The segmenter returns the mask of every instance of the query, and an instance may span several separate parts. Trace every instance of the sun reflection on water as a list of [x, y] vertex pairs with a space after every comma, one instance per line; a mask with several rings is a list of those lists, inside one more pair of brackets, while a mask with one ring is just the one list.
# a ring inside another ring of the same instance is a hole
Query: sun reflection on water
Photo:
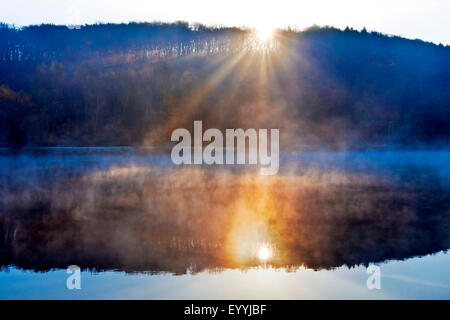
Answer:
[[264, 245], [262, 245], [258, 250], [258, 257], [262, 262], [266, 262], [271, 256], [271, 251], [268, 246]]

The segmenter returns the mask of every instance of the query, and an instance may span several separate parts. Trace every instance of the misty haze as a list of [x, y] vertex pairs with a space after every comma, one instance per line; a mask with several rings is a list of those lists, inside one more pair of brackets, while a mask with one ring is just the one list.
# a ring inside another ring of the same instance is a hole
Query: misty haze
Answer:
[[[229, 297], [239, 291], [214, 291], [214, 281], [243, 283], [264, 274], [266, 287], [274, 287], [273, 292], [246, 289], [244, 297], [301, 297], [340, 297], [344, 290], [348, 297], [389, 298], [449, 298], [450, 292], [449, 254], [450, 237], [450, 47], [362, 30], [312, 27], [302, 31], [283, 29], [264, 32], [232, 27], [215, 28], [181, 22], [169, 24], [157, 23], [100, 24], [69, 28], [65, 26], [43, 25], [18, 28], [0, 24], [0, 282], [9, 283], [15, 276], [31, 288], [40, 287], [36, 279], [61, 280], [70, 264], [80, 266], [88, 287], [100, 279], [115, 279], [118, 289], [126, 291], [134, 279], [140, 279], [131, 297], [173, 298], [173, 291], [142, 291], [147, 280], [159, 288], [163, 285], [187, 288], [174, 297], [190, 297], [197, 290], [190, 277], [197, 277], [203, 286], [198, 296]], [[279, 129], [279, 164], [275, 175], [260, 175], [261, 164], [173, 164], [170, 156], [172, 131], [183, 128], [194, 137], [194, 121], [202, 121], [203, 131], [214, 127], [224, 133], [229, 128]], [[382, 267], [383, 290], [378, 293], [365, 288], [366, 268], [373, 263]], [[103, 291], [80, 290], [80, 298], [110, 297], [112, 293], [103, 281]], [[42, 294], [49, 298], [68, 296], [52, 283]], [[313, 278], [317, 286], [309, 292], [295, 291], [293, 285], [308, 284]], [[16, 297], [20, 294], [0, 288], [0, 297]]]

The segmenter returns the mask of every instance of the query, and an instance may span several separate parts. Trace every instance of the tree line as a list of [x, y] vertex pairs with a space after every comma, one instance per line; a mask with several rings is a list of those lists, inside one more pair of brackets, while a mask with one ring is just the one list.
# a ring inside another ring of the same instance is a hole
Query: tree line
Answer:
[[99, 24], [73, 28], [50, 25], [30, 26], [18, 29], [4, 24], [0, 26], [0, 145], [15, 148], [26, 146], [97, 145], [162, 145], [168, 142], [172, 129], [179, 127], [191, 128], [193, 120], [202, 120], [206, 127], [227, 128], [280, 128], [280, 141], [285, 149], [307, 144], [341, 147], [394, 143], [403, 145], [430, 144], [448, 144], [450, 136], [450, 47], [371, 32], [350, 29], [340, 30], [329, 27], [312, 27], [304, 31], [278, 30], [269, 44], [258, 41], [249, 29], [229, 28], [212, 28], [180, 22], [172, 24], [155, 23]]

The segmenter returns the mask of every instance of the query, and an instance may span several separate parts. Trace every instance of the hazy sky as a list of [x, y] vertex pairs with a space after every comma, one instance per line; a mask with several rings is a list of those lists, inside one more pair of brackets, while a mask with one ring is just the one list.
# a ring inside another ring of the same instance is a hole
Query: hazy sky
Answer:
[[330, 25], [341, 28], [348, 26], [359, 29], [365, 26], [368, 30], [374, 30], [389, 34], [399, 35], [410, 38], [418, 38], [437, 43], [450, 44], [450, 0], [442, 0], [307, 0], [290, 1], [286, 0], [189, 0], [140, 1], [136, 0], [81, 0], [77, 1], [43, 0], [0, 0], [0, 21], [20, 26], [45, 22], [59, 24], [79, 24], [101, 22], [157, 21], [173, 21], [180, 20], [209, 24], [258, 27], [284, 27], [288, 25], [303, 28], [314, 24], [323, 25]]

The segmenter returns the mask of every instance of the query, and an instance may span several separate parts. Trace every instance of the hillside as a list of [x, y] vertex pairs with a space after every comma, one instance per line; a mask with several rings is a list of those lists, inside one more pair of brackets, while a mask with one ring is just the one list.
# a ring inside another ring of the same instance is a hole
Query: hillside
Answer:
[[421, 41], [388, 36], [373, 32], [313, 27], [304, 31], [278, 30], [269, 43], [260, 43], [249, 30], [234, 28], [209, 28], [184, 24], [132, 23], [128, 24], [101, 24], [70, 28], [64, 26], [42, 25], [17, 29], [4, 25], [0, 26], [0, 146], [19, 148], [24, 146], [97, 145], [167, 145], [172, 130], [178, 127], [192, 128], [193, 120], [203, 120], [205, 127], [230, 128], [280, 128], [282, 149], [296, 149], [302, 145], [316, 145], [337, 148], [394, 144], [406, 146], [421, 145], [447, 145], [450, 141], [450, 48]]

